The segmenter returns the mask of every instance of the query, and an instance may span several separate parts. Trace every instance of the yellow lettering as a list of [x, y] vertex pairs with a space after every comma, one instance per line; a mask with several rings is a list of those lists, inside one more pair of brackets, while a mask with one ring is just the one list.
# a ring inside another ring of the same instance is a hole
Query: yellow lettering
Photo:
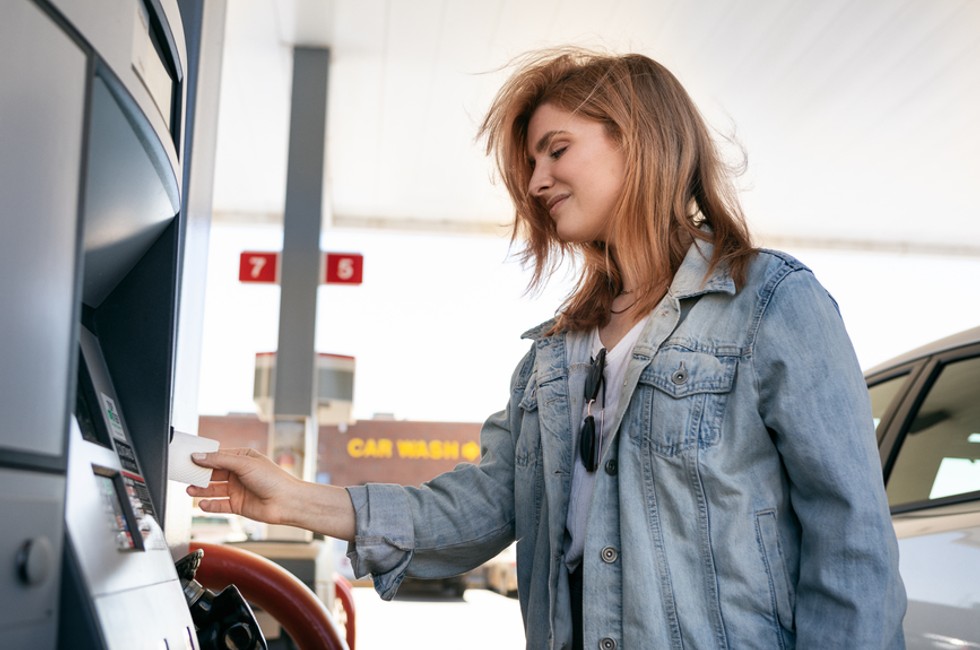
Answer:
[[391, 439], [368, 439], [352, 438], [347, 445], [347, 451], [350, 457], [355, 458], [392, 458], [393, 446]]
[[[429, 459], [436, 460], [442, 460], [446, 459], [453, 460], [460, 458], [461, 450], [460, 443], [456, 441], [437, 440], [429, 441], [418, 439], [402, 439], [395, 441], [398, 457], [402, 459], [421, 460]], [[391, 457], [392, 453], [391, 440], [384, 440], [388, 444], [387, 457]], [[467, 448], [463, 445], [462, 452], [466, 456]], [[479, 456], [479, 447], [476, 445], [476, 455]], [[364, 455], [368, 455], [367, 450]]]
[[400, 458], [414, 458], [414, 441], [401, 439], [397, 441], [398, 454]]
[[353, 458], [359, 458], [363, 456], [364, 441], [359, 438], [351, 438], [347, 444], [347, 451], [349, 456]]
[[443, 457], [448, 459], [459, 460], [459, 443], [456, 441], [442, 441]]
[[477, 443], [470, 441], [463, 445], [462, 452], [463, 458], [470, 462], [476, 461], [481, 455], [480, 447]]

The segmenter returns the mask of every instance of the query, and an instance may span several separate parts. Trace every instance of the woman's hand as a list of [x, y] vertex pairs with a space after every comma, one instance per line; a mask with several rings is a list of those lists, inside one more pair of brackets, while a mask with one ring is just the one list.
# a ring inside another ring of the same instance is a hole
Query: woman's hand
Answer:
[[188, 486], [187, 493], [195, 497], [203, 497], [198, 506], [206, 512], [238, 514], [265, 523], [297, 526], [342, 539], [351, 540], [354, 534], [354, 511], [347, 492], [343, 488], [306, 482], [294, 476], [257, 451], [249, 448], [231, 448], [205, 454], [193, 454], [192, 459], [197, 465], [214, 469], [209, 487]]
[[210, 486], [203, 488], [189, 485], [187, 492], [192, 496], [205, 498], [198, 504], [205, 512], [230, 513], [238, 514], [263, 522], [275, 524], [281, 523], [282, 511], [300, 481], [267, 457], [252, 449], [246, 448], [235, 448], [204, 454], [193, 454], [192, 458], [196, 464], [213, 469]]

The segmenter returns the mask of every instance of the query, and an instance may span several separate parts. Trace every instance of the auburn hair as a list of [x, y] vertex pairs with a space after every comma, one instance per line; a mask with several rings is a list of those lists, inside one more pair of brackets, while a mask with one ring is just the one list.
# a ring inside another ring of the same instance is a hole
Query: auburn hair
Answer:
[[[554, 331], [588, 329], [608, 323], [612, 301], [623, 290], [623, 275], [638, 279], [636, 313], [648, 313], [664, 295], [694, 238], [713, 243], [709, 272], [724, 263], [740, 288], [744, 282], [747, 264], [755, 251], [731, 180], [732, 170], [724, 163], [698, 109], [674, 75], [656, 61], [640, 54], [610, 55], [574, 48], [531, 52], [516, 61], [517, 69], [499, 90], [479, 130], [516, 208], [511, 241], [523, 240], [522, 261], [534, 268], [529, 288], [538, 287], [548, 279], [568, 253], [580, 253], [583, 268], [578, 283], [562, 305]], [[528, 126], [535, 109], [544, 103], [601, 123], [626, 156], [626, 175], [608, 232], [615, 244], [617, 262], [612, 259], [604, 242], [570, 243], [560, 240], [547, 208], [528, 191], [532, 172], [528, 151]]]

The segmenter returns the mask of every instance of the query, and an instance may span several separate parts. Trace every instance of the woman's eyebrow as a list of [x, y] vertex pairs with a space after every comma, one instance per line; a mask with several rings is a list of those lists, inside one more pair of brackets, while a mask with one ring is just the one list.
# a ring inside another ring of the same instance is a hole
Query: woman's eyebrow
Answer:
[[543, 152], [554, 137], [558, 135], [567, 133], [567, 131], [561, 130], [553, 130], [544, 134], [537, 142], [535, 146], [535, 152], [539, 153]]

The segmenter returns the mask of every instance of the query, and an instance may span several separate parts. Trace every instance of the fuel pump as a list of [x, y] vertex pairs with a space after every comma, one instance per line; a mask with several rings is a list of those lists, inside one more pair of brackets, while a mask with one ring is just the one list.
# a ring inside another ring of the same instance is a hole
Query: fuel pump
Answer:
[[[188, 291], [181, 281], [201, 244], [188, 245], [191, 234], [208, 228], [190, 224], [186, 189], [194, 58], [188, 43], [200, 45], [204, 8], [224, 5], [193, 0], [9, 0], [0, 9], [0, 38], [8, 55], [0, 58], [0, 212], [0, 564], [0, 646], [5, 650], [165, 648], [169, 650], [260, 649], [267, 647], [246, 598], [270, 612], [282, 601], [291, 605], [278, 616], [296, 621], [285, 628], [311, 648], [344, 648], [323, 605], [302, 583], [267, 566], [238, 570], [256, 554], [225, 555], [219, 571], [209, 570], [209, 555], [221, 561], [224, 549], [189, 549], [190, 502], [183, 490], [168, 500], [168, 451], [178, 413], [198, 415], [180, 399], [178, 323], [202, 317], [180, 299]], [[174, 532], [167, 522], [180, 521], [180, 506], [186, 507], [186, 530]], [[250, 589], [233, 587], [240, 574]], [[263, 602], [268, 593], [291, 596]], [[185, 364], [196, 376], [196, 358]]]
[[0, 9], [0, 37], [8, 51], [2, 63], [0, 182], [3, 232], [0, 236], [0, 357], [5, 362], [0, 369], [0, 558], [11, 570], [0, 572], [0, 645], [6, 649], [263, 648], [265, 643], [246, 603], [233, 587], [213, 592], [191, 589], [193, 580], [179, 574], [174, 559], [188, 553], [188, 540], [164, 535], [167, 505], [167, 453], [172, 433], [178, 318], [189, 227], [184, 190], [190, 126], [188, 92], [193, 86], [185, 28], [200, 37], [203, 3], [180, 0], [11, 0]]

